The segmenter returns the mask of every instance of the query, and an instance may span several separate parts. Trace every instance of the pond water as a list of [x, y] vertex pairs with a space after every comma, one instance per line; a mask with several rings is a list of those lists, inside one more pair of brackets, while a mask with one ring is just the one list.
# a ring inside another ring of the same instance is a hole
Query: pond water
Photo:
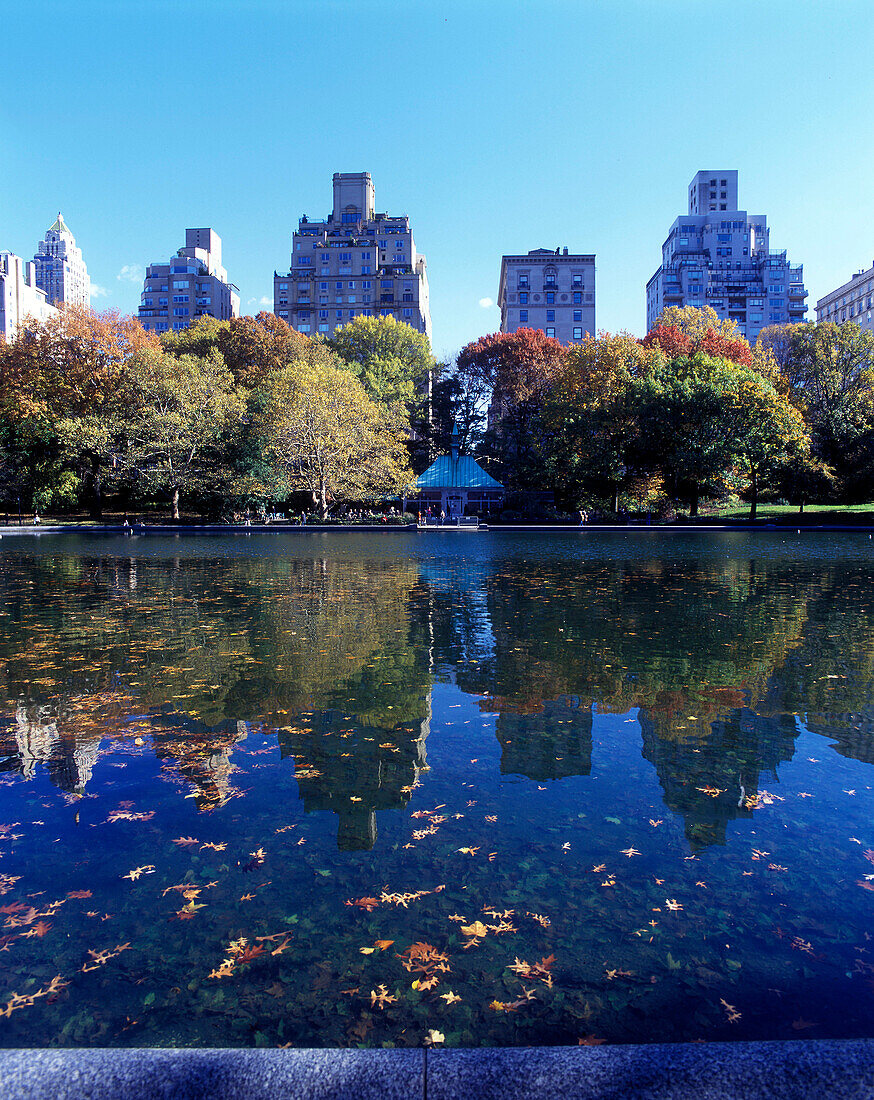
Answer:
[[307, 534], [196, 538], [5, 537], [0, 550], [0, 1046], [421, 1046], [429, 1037], [462, 1046], [874, 1036], [874, 544], [865, 534], [447, 533]]

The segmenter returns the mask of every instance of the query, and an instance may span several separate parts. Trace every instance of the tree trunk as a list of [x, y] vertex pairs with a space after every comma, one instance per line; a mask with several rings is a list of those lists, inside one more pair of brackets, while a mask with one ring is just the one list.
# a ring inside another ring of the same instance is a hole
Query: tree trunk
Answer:
[[98, 519], [102, 517], [103, 509], [102, 489], [100, 475], [100, 458], [94, 454], [91, 458], [91, 468], [90, 472], [91, 488], [91, 503], [90, 512], [91, 518]]
[[174, 521], [178, 521], [180, 517], [179, 506], [179, 491], [178, 487], [174, 487], [172, 494], [172, 518]]
[[618, 515], [619, 507], [619, 489], [617, 485], [614, 485], [612, 500], [612, 511], [614, 515]]
[[757, 479], [754, 472], [752, 477], [751, 492], [750, 511], [749, 518], [750, 522], [756, 521], [757, 507]]
[[803, 514], [804, 510], [804, 498], [803, 495], [800, 499], [799, 510], [799, 514]]
[[699, 487], [696, 485], [693, 491], [690, 503], [690, 519], [697, 518], [698, 516], [699, 500]]
[[328, 510], [327, 506], [326, 491], [324, 480], [320, 480], [319, 505], [320, 516], [323, 521], [327, 518]]

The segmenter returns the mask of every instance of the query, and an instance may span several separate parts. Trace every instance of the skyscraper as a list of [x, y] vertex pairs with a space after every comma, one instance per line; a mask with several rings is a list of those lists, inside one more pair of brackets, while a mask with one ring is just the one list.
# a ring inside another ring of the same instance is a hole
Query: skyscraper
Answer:
[[707, 170], [697, 172], [689, 187], [689, 214], [676, 219], [662, 248], [662, 264], [647, 284], [647, 328], [651, 330], [663, 308], [670, 306], [711, 306], [720, 318], [735, 320], [741, 333], [752, 343], [763, 326], [804, 321], [806, 309], [802, 265], [790, 265], [785, 250], [770, 250], [767, 217], [738, 209], [737, 171]]
[[186, 244], [166, 263], [151, 264], [147, 269], [138, 317], [144, 328], [149, 331], [162, 332], [185, 329], [197, 317], [206, 315], [225, 320], [239, 315], [240, 298], [238, 288], [228, 282], [226, 270], [221, 265], [222, 253], [221, 238], [210, 228], [186, 229]]
[[34, 258], [37, 286], [45, 291], [48, 303], [54, 306], [70, 305], [90, 308], [90, 278], [79, 247], [59, 212], [56, 220], [46, 232], [44, 239], [40, 242]]
[[579, 343], [587, 335], [595, 336], [595, 255], [569, 255], [567, 248], [554, 250], [541, 248], [529, 252], [525, 255], [503, 255], [497, 304], [501, 310], [501, 332], [512, 333], [521, 328], [539, 329], [565, 344]]
[[375, 188], [368, 172], [333, 174], [333, 209], [325, 221], [311, 221], [303, 215], [293, 236], [291, 270], [286, 274], [274, 273], [274, 312], [300, 332], [328, 334], [357, 315], [394, 317], [430, 337], [431, 326], [425, 257], [417, 253], [408, 217], [375, 212]]

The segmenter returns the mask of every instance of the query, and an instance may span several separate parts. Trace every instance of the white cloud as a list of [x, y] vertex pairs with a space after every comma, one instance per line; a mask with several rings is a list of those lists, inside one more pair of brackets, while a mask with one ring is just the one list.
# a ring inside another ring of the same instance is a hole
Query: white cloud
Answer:
[[494, 301], [488, 297], [484, 297], [479, 300], [479, 305], [481, 308], [488, 309], [494, 305]]
[[137, 283], [142, 281], [144, 273], [142, 266], [137, 264], [130, 264], [122, 266], [117, 276], [117, 281], [125, 281]]
[[274, 304], [273, 299], [265, 296], [262, 296], [259, 301], [259, 304], [263, 307], [267, 307], [272, 308], [273, 304]]
[[90, 296], [92, 299], [96, 298], [109, 297], [109, 289], [92, 282], [90, 288]]

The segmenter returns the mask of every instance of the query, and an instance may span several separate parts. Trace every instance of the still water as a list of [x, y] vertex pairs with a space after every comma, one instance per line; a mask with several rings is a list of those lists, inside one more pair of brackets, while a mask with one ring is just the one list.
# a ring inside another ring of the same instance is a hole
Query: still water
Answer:
[[430, 1036], [451, 1046], [874, 1036], [874, 545], [867, 535], [584, 533], [564, 535], [453, 532], [170, 538], [8, 537], [0, 550], [0, 1046], [420, 1046]]

